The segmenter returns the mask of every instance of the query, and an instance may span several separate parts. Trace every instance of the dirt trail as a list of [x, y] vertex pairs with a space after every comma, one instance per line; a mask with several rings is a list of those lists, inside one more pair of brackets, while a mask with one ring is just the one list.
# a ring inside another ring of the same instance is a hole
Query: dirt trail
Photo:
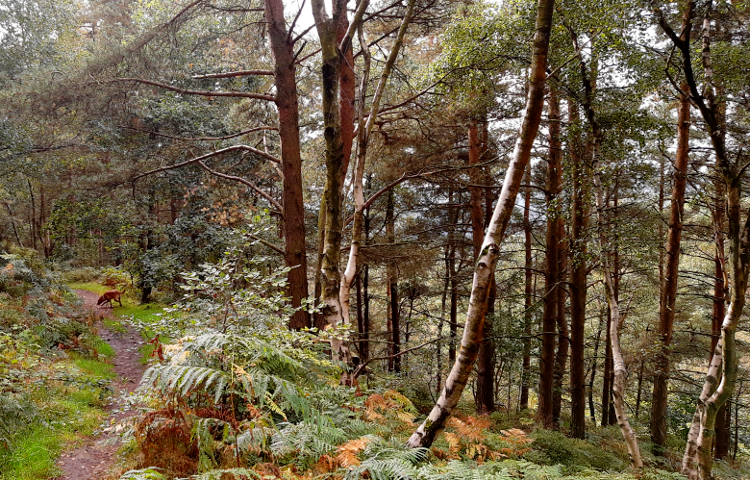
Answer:
[[[125, 333], [112, 332], [98, 322], [99, 335], [112, 346], [116, 353], [113, 363], [117, 377], [112, 384], [114, 394], [108, 409], [110, 413], [107, 424], [115, 424], [136, 413], [126, 410], [122, 402], [122, 394], [134, 391], [145, 369], [139, 360], [139, 349], [143, 342], [141, 336], [126, 325], [122, 325], [129, 330]], [[114, 464], [117, 445], [102, 445], [102, 441], [107, 439], [109, 434], [103, 433], [98, 436], [87, 440], [85, 444], [76, 449], [63, 453], [56, 463], [64, 473], [56, 480], [101, 480]], [[96, 304], [98, 297], [97, 293], [81, 290], [75, 291], [84, 302], [83, 308], [95, 310], [101, 316], [112, 317], [112, 310], [107, 308], [98, 308]]]

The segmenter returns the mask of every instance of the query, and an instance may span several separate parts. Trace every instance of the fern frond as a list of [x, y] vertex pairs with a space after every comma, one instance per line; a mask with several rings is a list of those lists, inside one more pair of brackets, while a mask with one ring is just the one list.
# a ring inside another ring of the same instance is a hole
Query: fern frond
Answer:
[[151, 467], [137, 470], [131, 470], [124, 473], [118, 480], [166, 480], [165, 476], [158, 472], [158, 469]]
[[193, 480], [225, 480], [231, 475], [232, 478], [239, 479], [243, 478], [261, 480], [263, 477], [255, 471], [244, 468], [233, 468], [229, 469], [221, 469], [213, 470], [191, 477]]

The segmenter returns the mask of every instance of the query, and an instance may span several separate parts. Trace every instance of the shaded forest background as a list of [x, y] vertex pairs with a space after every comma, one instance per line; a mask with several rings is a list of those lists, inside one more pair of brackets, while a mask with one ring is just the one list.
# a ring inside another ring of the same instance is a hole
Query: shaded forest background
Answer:
[[[198, 338], [187, 350], [209, 352], [201, 368], [217, 368], [221, 375], [190, 373], [177, 353], [151, 368], [143, 381], [176, 397], [162, 409], [215, 409], [198, 417], [227, 423], [223, 443], [271, 463], [257, 427], [301, 435], [293, 426], [318, 421], [325, 402], [340, 406], [364, 393], [390, 391], [362, 409], [368, 412], [414, 406], [407, 428], [440, 431], [433, 408], [482, 415], [509, 426], [559, 431], [571, 438], [592, 440], [599, 426], [619, 425], [625, 465], [678, 471], [692, 478], [710, 478], [714, 459], [741, 465], [748, 455], [748, 323], [743, 311], [750, 261], [750, 206], [747, 200], [750, 4], [742, 1], [581, 1], [480, 3], [443, 0], [288, 2], [98, 0], [91, 2], [6, 0], [0, 8], [0, 241], [6, 263], [22, 259], [69, 281], [108, 278], [140, 301], [176, 305], [174, 313], [149, 328], [169, 339]], [[366, 445], [328, 431], [332, 447], [361, 457], [334, 465], [360, 473], [386, 467], [361, 467]], [[269, 397], [253, 391], [246, 400], [260, 409], [236, 406], [219, 378], [226, 373], [232, 386], [263, 381]], [[446, 449], [490, 425], [478, 416], [454, 421]], [[472, 303], [487, 255], [494, 255], [482, 308]], [[504, 200], [515, 206], [493, 242], [493, 211]], [[303, 404], [321, 378], [327, 378], [327, 400]], [[272, 366], [250, 381], [243, 374], [267, 355]], [[469, 382], [450, 407], [454, 376], [464, 372]], [[190, 472], [226, 466], [216, 455]], [[434, 440], [416, 435], [408, 444], [429, 449]], [[538, 132], [524, 127], [534, 113], [541, 116]], [[478, 447], [462, 459], [492, 458]], [[282, 455], [308, 448], [289, 440]], [[215, 427], [196, 419], [198, 437]], [[503, 186], [519, 192], [498, 202]], [[312, 450], [310, 462], [319, 462], [324, 450]], [[527, 159], [520, 144], [529, 130]], [[227, 356], [210, 360], [217, 347]], [[302, 377], [311, 384], [292, 387]]]

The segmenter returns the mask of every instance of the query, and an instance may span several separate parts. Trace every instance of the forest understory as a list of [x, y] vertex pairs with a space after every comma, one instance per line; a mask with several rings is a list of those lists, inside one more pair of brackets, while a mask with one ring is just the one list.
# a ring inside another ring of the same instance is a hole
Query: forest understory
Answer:
[[730, 480], [750, 477], [750, 324], [745, 310], [750, 276], [750, 3], [746, 0], [81, 0], [1, 0], [0, 19], [0, 480], [145, 479], [548, 479], [553, 478]]

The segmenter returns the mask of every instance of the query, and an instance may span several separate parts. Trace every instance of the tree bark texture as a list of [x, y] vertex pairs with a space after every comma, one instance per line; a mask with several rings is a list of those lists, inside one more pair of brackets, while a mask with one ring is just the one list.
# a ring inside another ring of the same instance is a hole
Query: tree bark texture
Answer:
[[666, 253], [664, 282], [661, 287], [661, 295], [658, 337], [659, 346], [656, 355], [650, 426], [653, 445], [652, 450], [655, 455], [663, 455], [666, 446], [667, 426], [668, 386], [672, 340], [677, 289], [683, 216], [688, 162], [690, 127], [690, 105], [687, 93], [688, 85], [682, 85], [683, 90], [686, 94], [681, 96], [678, 111], [678, 136], [673, 186], [667, 237], [665, 248]]
[[[340, 101], [342, 97], [341, 86], [341, 71], [346, 51], [350, 46], [351, 32], [358, 27], [356, 18], [348, 28], [343, 39], [339, 42], [339, 32], [342, 24], [347, 23], [347, 0], [334, 0], [332, 7], [332, 17], [327, 14], [324, 0], [312, 0], [313, 15], [321, 46], [322, 76], [323, 124], [324, 128], [326, 177], [323, 204], [325, 211], [325, 221], [323, 243], [323, 254], [321, 263], [322, 285], [322, 314], [327, 326], [334, 329], [339, 325], [348, 323], [348, 302], [346, 312], [340, 298], [341, 281], [340, 260], [340, 253], [343, 223], [342, 213], [343, 191], [343, 183], [347, 165], [345, 139], [346, 128], [342, 122]], [[334, 335], [331, 340], [331, 347], [333, 359], [350, 364], [350, 353], [345, 339]], [[350, 375], [346, 374], [342, 376], [342, 384], [351, 383]]]
[[[483, 329], [477, 364], [477, 372], [475, 402], [477, 414], [488, 414], [494, 411], [494, 389], [495, 385], [494, 358], [494, 347], [491, 337], [492, 325], [490, 319], [486, 317]], [[469, 170], [471, 183], [470, 191], [471, 197], [471, 215], [473, 256], [475, 263], [478, 259], [484, 236], [483, 228], [484, 224], [483, 194], [481, 186], [485, 178], [478, 166]], [[469, 166], [480, 164], [481, 146], [477, 119], [473, 119], [469, 123], [468, 132], [469, 148]]]
[[559, 190], [560, 177], [559, 101], [553, 89], [549, 89], [548, 101], [549, 133], [548, 175], [546, 188], [547, 192], [547, 215], [544, 306], [542, 318], [542, 340], [540, 362], [540, 375], [538, 396], [539, 400], [537, 415], [538, 419], [546, 428], [550, 429], [554, 427], [554, 403], [555, 343], [557, 331], [556, 325], [557, 321], [558, 267], [559, 269], [558, 250], [559, 245], [557, 220], [558, 213], [555, 201]]
[[544, 103], [545, 78], [554, 0], [538, 0], [536, 24], [531, 61], [530, 83], [523, 120], [498, 201], [491, 220], [488, 225], [481, 251], [476, 265], [460, 351], [438, 400], [427, 418], [406, 442], [409, 447], [429, 447], [442, 429], [458, 403], [476, 360], [495, 266], [497, 262], [500, 246], [512, 213], [523, 176], [539, 126]]
[[[714, 293], [712, 317], [712, 329], [711, 352], [714, 351], [721, 335], [721, 327], [726, 311], [727, 286], [725, 281], [726, 273], [726, 261], [724, 243], [724, 214], [725, 207], [723, 182], [718, 178], [714, 180], [715, 188], [715, 204], [713, 210], [715, 245], [715, 272]], [[729, 419], [731, 415], [727, 402], [722, 406], [717, 415], [716, 433], [714, 455], [715, 459], [723, 459], [728, 455], [730, 440], [730, 424]]]
[[[279, 135], [281, 146], [281, 164], [283, 176], [284, 235], [285, 239], [284, 255], [286, 266], [291, 268], [287, 276], [288, 292], [294, 308], [301, 307], [303, 299], [308, 297], [307, 266], [305, 238], [304, 208], [302, 186], [298, 101], [296, 82], [296, 70], [293, 41], [286, 27], [282, 0], [265, 0], [265, 14], [271, 48], [274, 59], [274, 71], [276, 90], [275, 102], [279, 117]], [[312, 326], [310, 316], [306, 311], [298, 310], [289, 321], [289, 328], [298, 329]]]
[[[571, 325], [570, 332], [571, 345], [570, 366], [571, 401], [571, 438], [585, 438], [585, 418], [586, 384], [584, 358], [584, 331], [586, 316], [587, 278], [588, 268], [586, 231], [588, 227], [588, 188], [585, 179], [585, 167], [583, 159], [581, 143], [576, 134], [570, 141], [570, 156], [572, 164], [572, 201], [571, 230], [569, 246], [570, 266], [571, 271], [570, 292]], [[568, 103], [569, 119], [572, 126], [580, 123], [577, 103], [573, 101]], [[592, 370], [592, 387], [596, 369], [596, 353]]]
[[[533, 268], [532, 245], [532, 231], [530, 221], [530, 211], [531, 187], [529, 186], [525, 191], [523, 219], [525, 255], [525, 265], [524, 269], [525, 277], [524, 300], [524, 330], [521, 387], [519, 403], [519, 410], [525, 410], [529, 408], [529, 390], [531, 374], [531, 340], [532, 314], [531, 310], [533, 302], [532, 293], [533, 295]], [[530, 167], [528, 167], [526, 173], [526, 184], [530, 186]]]

